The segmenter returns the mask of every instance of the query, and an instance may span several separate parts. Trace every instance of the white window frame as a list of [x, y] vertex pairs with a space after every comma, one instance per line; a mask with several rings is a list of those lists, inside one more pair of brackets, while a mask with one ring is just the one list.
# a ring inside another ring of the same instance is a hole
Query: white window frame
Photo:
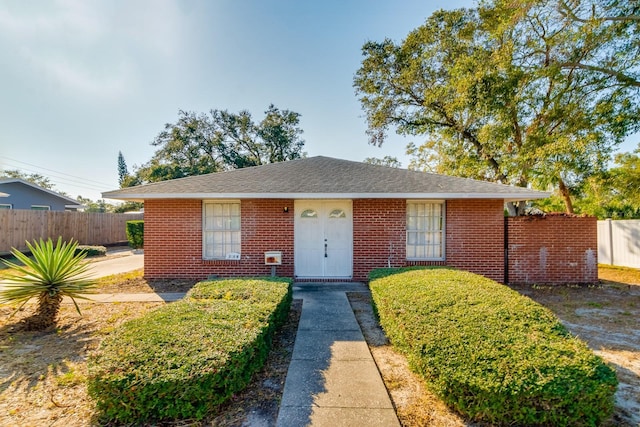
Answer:
[[[240, 200], [228, 200], [204, 200], [202, 204], [202, 259], [209, 260], [238, 259], [241, 249], [241, 205]], [[215, 214], [210, 216], [210, 221], [207, 221], [207, 210], [210, 206], [214, 211], [216, 205], [220, 205], [222, 212], [221, 219], [216, 226]], [[216, 246], [221, 247], [222, 250], [216, 254]], [[237, 208], [237, 215], [232, 212], [233, 208]], [[230, 254], [238, 254], [235, 256], [230, 256]], [[229, 209], [225, 214], [225, 208]]]
[[0, 209], [6, 209], [10, 210], [13, 209], [13, 205], [11, 204], [0, 204]]
[[[406, 225], [406, 259], [409, 261], [444, 261], [446, 257], [446, 203], [442, 200], [407, 200]], [[423, 221], [418, 221], [418, 217], [412, 222], [410, 218], [410, 205], [424, 205], [425, 210], [432, 205], [440, 205], [440, 216], [423, 216]], [[438, 248], [438, 245], [433, 243], [436, 237], [439, 237], [439, 242], [440, 256], [434, 256], [432, 249]], [[418, 247], [422, 247], [424, 251], [425, 256], [418, 256], [416, 253]], [[410, 244], [410, 240], [422, 240], [424, 244]], [[417, 238], [411, 239], [410, 234], [417, 236], [422, 235], [420, 239]], [[412, 223], [416, 225], [411, 226]], [[436, 227], [440, 225], [439, 229]]]
[[33, 210], [49, 211], [51, 210], [51, 206], [47, 205], [31, 205], [30, 209]]

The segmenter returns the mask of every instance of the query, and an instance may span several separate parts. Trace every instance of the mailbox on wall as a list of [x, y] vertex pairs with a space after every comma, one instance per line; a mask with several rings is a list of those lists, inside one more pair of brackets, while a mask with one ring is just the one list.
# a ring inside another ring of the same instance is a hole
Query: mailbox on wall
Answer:
[[265, 265], [273, 265], [273, 266], [282, 264], [282, 255], [281, 251], [269, 251], [264, 253], [265, 261]]

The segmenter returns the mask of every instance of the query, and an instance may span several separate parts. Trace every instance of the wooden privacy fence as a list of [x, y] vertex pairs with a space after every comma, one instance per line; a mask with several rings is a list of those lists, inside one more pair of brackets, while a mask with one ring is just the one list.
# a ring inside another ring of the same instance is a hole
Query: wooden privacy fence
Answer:
[[600, 263], [627, 267], [640, 268], [640, 220], [608, 220], [598, 221], [598, 258]]
[[55, 241], [60, 235], [65, 240], [73, 239], [84, 245], [107, 245], [126, 242], [126, 222], [130, 220], [143, 219], [143, 214], [91, 213], [59, 211], [5, 210], [0, 210], [0, 253], [8, 253], [14, 247], [20, 250], [27, 249], [25, 241], [33, 242], [35, 240], [51, 238]]

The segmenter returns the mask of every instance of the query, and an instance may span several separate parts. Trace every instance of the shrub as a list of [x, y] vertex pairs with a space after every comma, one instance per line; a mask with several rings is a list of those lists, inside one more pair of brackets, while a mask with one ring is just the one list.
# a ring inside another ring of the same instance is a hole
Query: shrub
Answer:
[[75, 251], [75, 254], [84, 253], [87, 257], [98, 256], [105, 256], [107, 251], [106, 247], [100, 246], [78, 245]]
[[164, 306], [141, 318], [126, 322], [103, 342], [98, 352], [89, 361], [89, 391], [106, 420], [126, 423], [187, 418], [200, 419], [247, 385], [253, 373], [260, 369], [266, 359], [275, 330], [286, 318], [291, 302], [292, 293], [290, 279], [236, 280], [205, 281], [195, 285], [184, 300]]
[[32, 244], [27, 240], [26, 244], [31, 254], [31, 258], [14, 248], [10, 252], [22, 265], [6, 260], [1, 260], [4, 264], [17, 272], [5, 275], [5, 284], [4, 289], [0, 290], [0, 303], [13, 302], [21, 304], [18, 309], [25, 305], [31, 298], [37, 298], [38, 304], [35, 313], [23, 321], [27, 330], [44, 330], [56, 324], [56, 320], [64, 297], [71, 298], [79, 314], [81, 311], [75, 299], [87, 299], [86, 294], [93, 292], [96, 281], [89, 277], [89, 266], [84, 260], [86, 254], [77, 252], [77, 241], [64, 242], [60, 236], [55, 244], [51, 239], [36, 241]]
[[132, 220], [126, 222], [126, 233], [129, 244], [132, 248], [137, 249], [143, 248], [144, 236], [144, 220]]
[[471, 273], [440, 268], [436, 269], [373, 271], [370, 285], [374, 303], [382, 325], [392, 343], [406, 355], [412, 369], [427, 380], [430, 388], [454, 409], [474, 420], [500, 425], [596, 425], [609, 417], [613, 410], [613, 397], [617, 384], [615, 373], [581, 341], [571, 336], [555, 316], [549, 310], [503, 285]]

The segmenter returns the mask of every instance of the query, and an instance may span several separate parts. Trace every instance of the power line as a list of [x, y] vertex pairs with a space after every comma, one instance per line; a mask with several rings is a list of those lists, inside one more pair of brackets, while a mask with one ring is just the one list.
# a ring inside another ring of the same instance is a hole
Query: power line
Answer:
[[[45, 176], [42, 176], [54, 184], [59, 184], [68, 185], [76, 187], [83, 188], [90, 190], [103, 190], [108, 187], [100, 185], [101, 186], [94, 185], [90, 183], [85, 183], [80, 181], [72, 180], [64, 179], [66, 178]], [[39, 172], [28, 168], [11, 166], [11, 167], [15, 169], [9, 169], [5, 168], [4, 171], [16, 170], [22, 173], [32, 173], [39, 174]]]
[[[63, 175], [78, 179], [84, 183], [88, 181], [103, 186], [108, 189], [112, 187], [112, 185], [92, 180], [82, 177], [77, 176], [54, 170], [40, 166], [25, 162], [0, 155], [0, 157], [8, 160], [40, 169], [55, 173], [56, 174]], [[31, 172], [40, 173], [37, 171], [33, 171]], [[30, 169], [22, 168], [28, 170]]]

